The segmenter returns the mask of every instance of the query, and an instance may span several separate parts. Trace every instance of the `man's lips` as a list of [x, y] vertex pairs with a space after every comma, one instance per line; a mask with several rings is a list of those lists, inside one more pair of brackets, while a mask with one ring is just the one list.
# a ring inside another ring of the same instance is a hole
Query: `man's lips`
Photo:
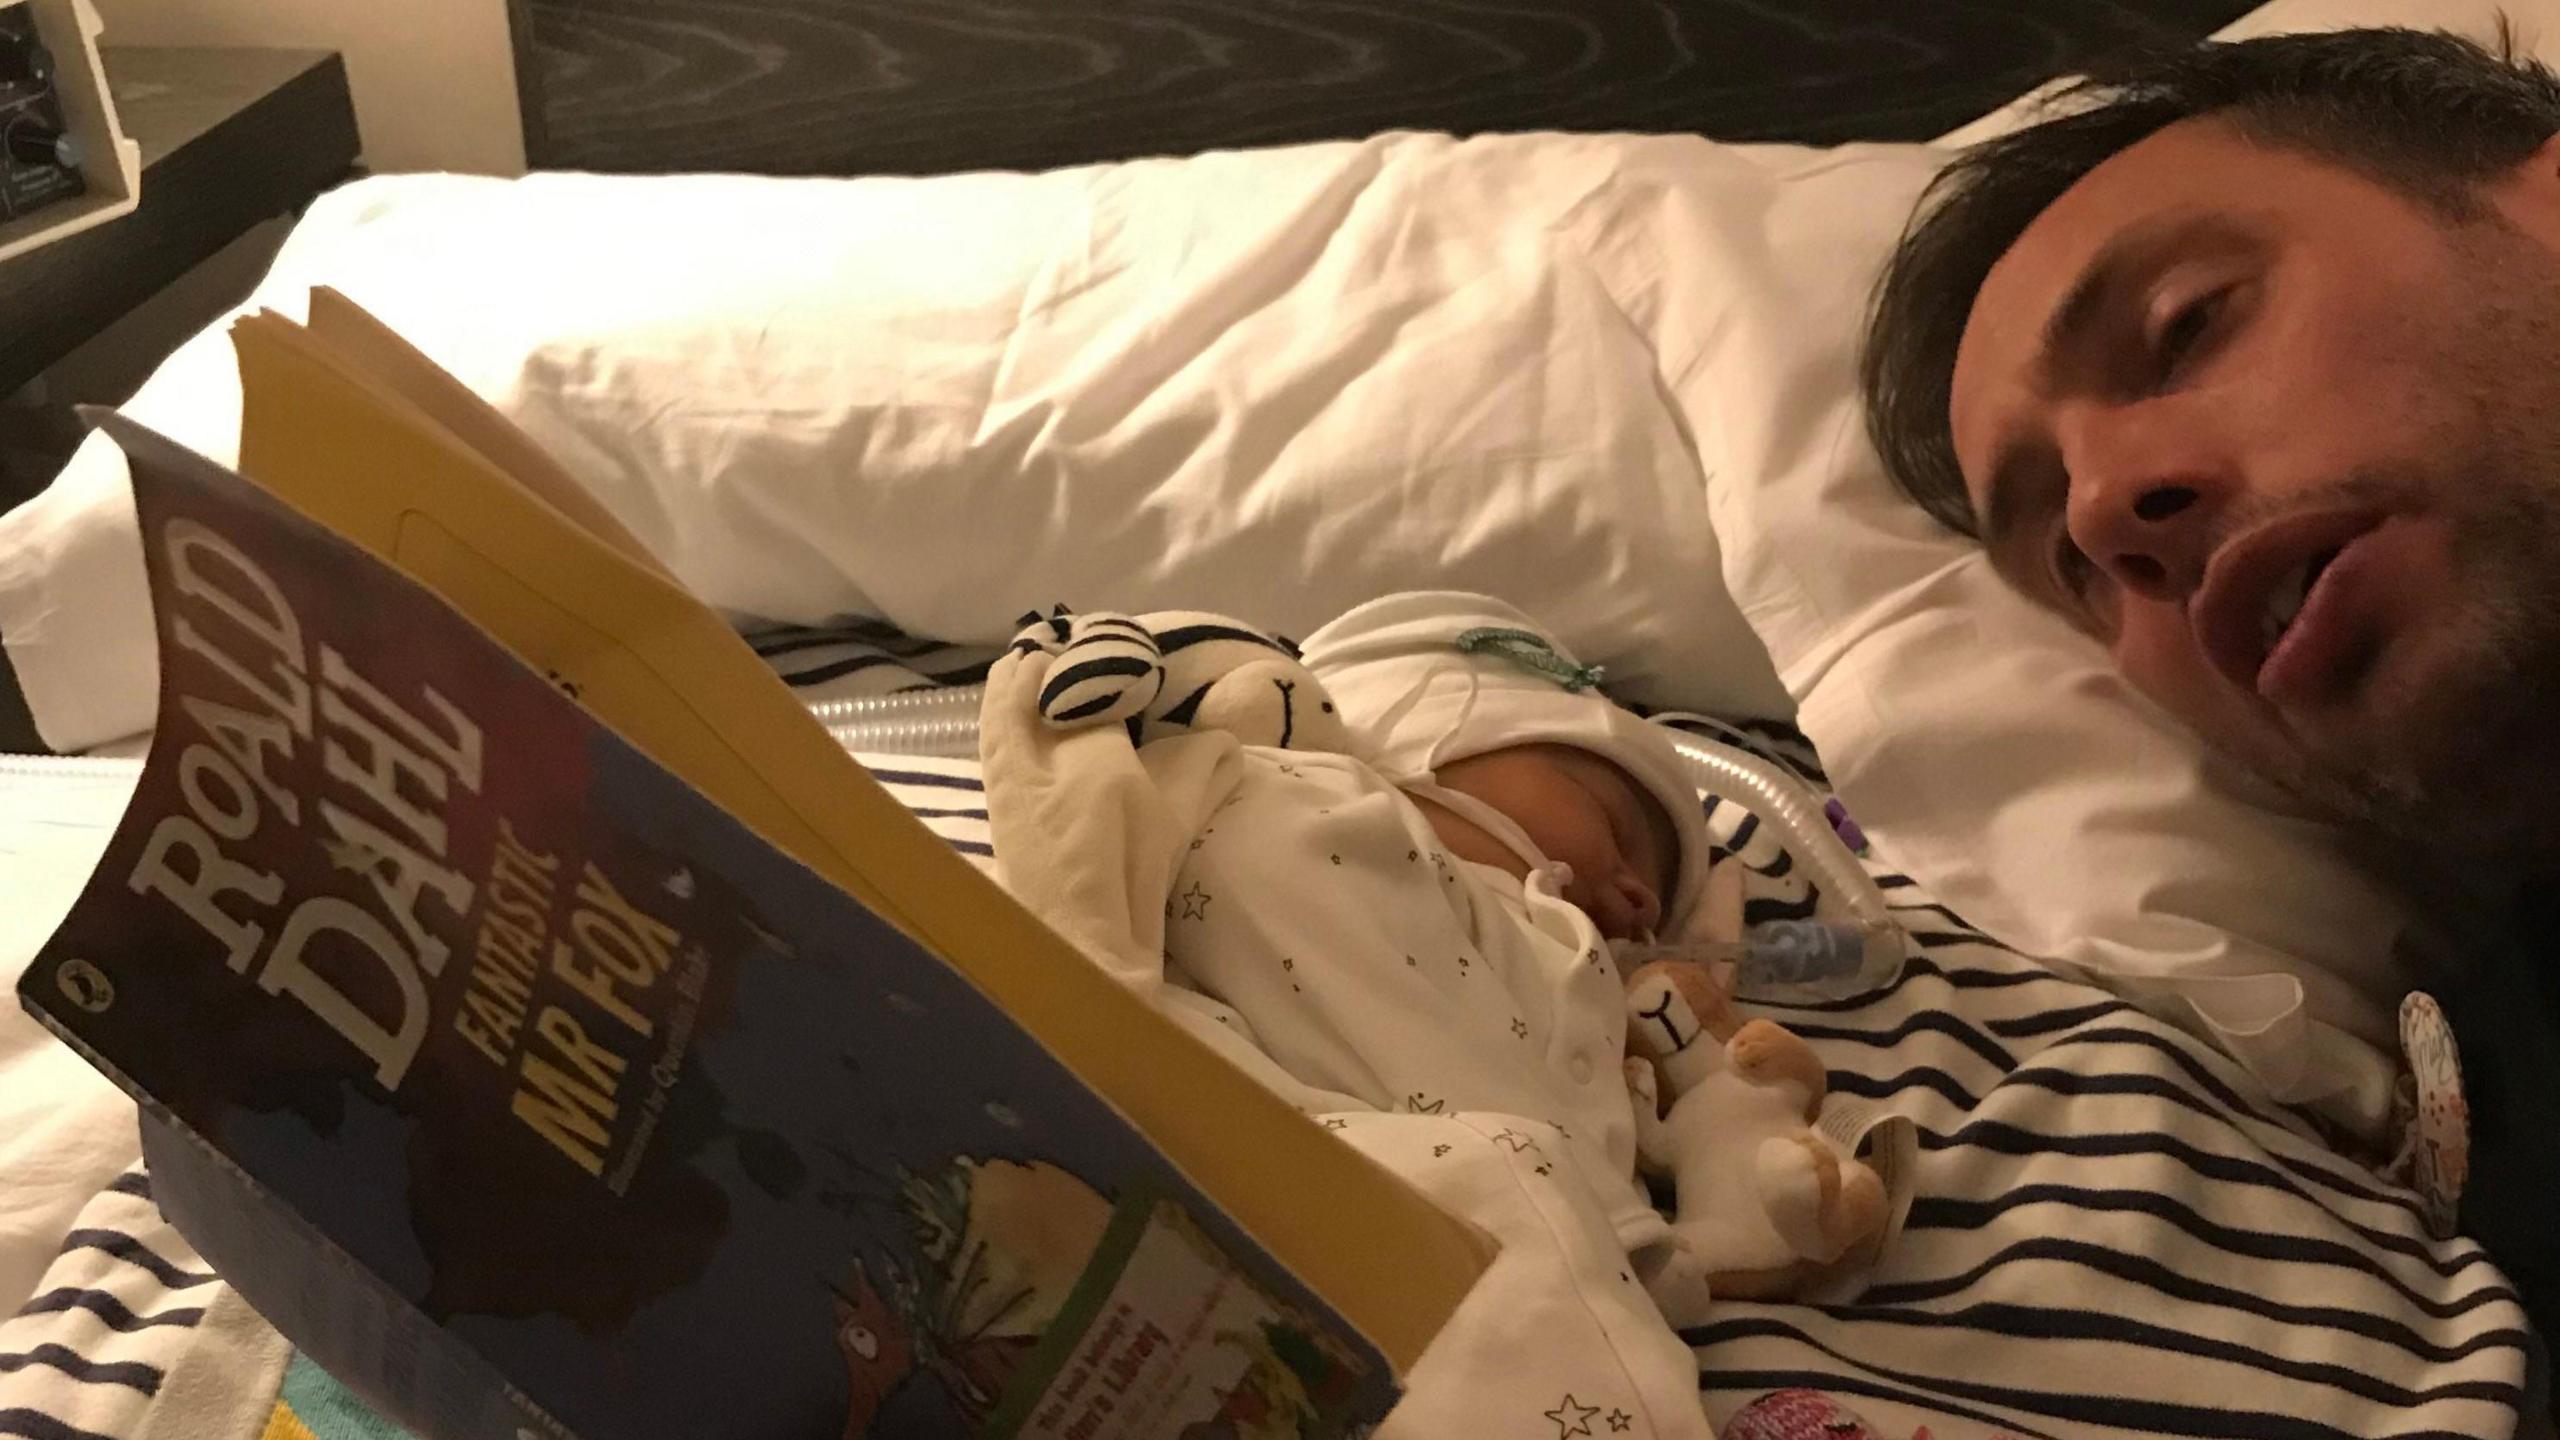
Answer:
[[[2350, 564], [2353, 548], [2384, 520], [2382, 511], [2361, 508], [2304, 513], [2267, 522], [2220, 546], [2213, 555], [2190, 607], [2190, 622], [2208, 660], [2232, 685], [2274, 701], [2303, 697], [2319, 689], [2353, 638], [2345, 634], [2359, 565]], [[2272, 637], [2270, 617], [2316, 565], [2318, 573], [2297, 610]]]

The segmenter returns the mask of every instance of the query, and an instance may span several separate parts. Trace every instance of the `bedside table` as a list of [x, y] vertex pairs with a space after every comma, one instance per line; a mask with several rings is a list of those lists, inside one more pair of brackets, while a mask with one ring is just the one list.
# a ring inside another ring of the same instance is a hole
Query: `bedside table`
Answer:
[[343, 66], [335, 53], [239, 48], [110, 47], [101, 52], [125, 132], [141, 147], [144, 170], [139, 206], [132, 214], [0, 263], [0, 394], [12, 393], [101, 329], [262, 221], [291, 212], [352, 174], [359, 142]]
[[[141, 149], [144, 171], [139, 205], [127, 215], [0, 263], [0, 397], [11, 395], [93, 337], [258, 225], [299, 211], [313, 197], [352, 176], [360, 147], [344, 69], [334, 52], [244, 48], [109, 47], [101, 51], [123, 128]], [[0, 656], [0, 751], [38, 749], [37, 738], [4, 656]], [[0, 466], [0, 510], [14, 505], [46, 480], [58, 459], [47, 445], [44, 473], [16, 477]], [[48, 403], [29, 413], [47, 436], [60, 431], [64, 455], [80, 428], [59, 405]], [[212, 308], [188, 330], [217, 318]]]

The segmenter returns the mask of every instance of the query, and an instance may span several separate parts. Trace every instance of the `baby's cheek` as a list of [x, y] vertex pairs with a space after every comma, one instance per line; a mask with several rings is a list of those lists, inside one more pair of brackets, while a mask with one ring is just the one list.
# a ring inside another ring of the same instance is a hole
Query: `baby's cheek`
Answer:
[[1523, 863], [1510, 849], [1470, 820], [1438, 804], [1417, 799], [1416, 804], [1443, 848], [1455, 858], [1496, 867], [1514, 874], [1524, 874]]

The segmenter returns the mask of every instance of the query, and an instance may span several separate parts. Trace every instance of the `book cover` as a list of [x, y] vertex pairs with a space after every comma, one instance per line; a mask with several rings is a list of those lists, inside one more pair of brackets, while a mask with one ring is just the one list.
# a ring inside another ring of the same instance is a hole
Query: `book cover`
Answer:
[[574, 481], [505, 459], [532, 447], [520, 431], [379, 325], [339, 323], [362, 312], [315, 291], [312, 330], [264, 313], [233, 326], [243, 383], [241, 472], [263, 489], [451, 603], [511, 652], [574, 692], [588, 713], [753, 831], [949, 962], [1121, 1113], [1304, 1282], [1352, 1316], [1400, 1369], [1411, 1365], [1490, 1262], [1489, 1238], [1320, 1128], [1109, 976], [927, 831], [843, 752], [760, 657], [667, 571], [633, 556], [636, 539], [585, 523]]
[[222, 468], [123, 423], [162, 646], [160, 723], [134, 802], [88, 890], [21, 982], [23, 1000], [143, 1101], [163, 1204], [252, 1303], [361, 1393], [439, 1440], [504, 1423], [529, 1436], [1322, 1435], [1356, 1433], [1393, 1402], [1395, 1363], [965, 974], [658, 764], [435, 593]]

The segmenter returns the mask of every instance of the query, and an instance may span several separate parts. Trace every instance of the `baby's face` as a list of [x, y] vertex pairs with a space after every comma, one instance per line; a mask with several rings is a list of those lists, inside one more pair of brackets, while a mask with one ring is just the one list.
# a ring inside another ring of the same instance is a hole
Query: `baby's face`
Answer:
[[1650, 792], [1612, 763], [1588, 751], [1564, 745], [1538, 744], [1495, 750], [1444, 765], [1436, 773], [1438, 784], [1488, 804], [1518, 825], [1548, 859], [1565, 863], [1573, 874], [1564, 897], [1584, 910], [1605, 937], [1625, 940], [1658, 928], [1665, 898], [1674, 887], [1679, 857], [1677, 831]]

